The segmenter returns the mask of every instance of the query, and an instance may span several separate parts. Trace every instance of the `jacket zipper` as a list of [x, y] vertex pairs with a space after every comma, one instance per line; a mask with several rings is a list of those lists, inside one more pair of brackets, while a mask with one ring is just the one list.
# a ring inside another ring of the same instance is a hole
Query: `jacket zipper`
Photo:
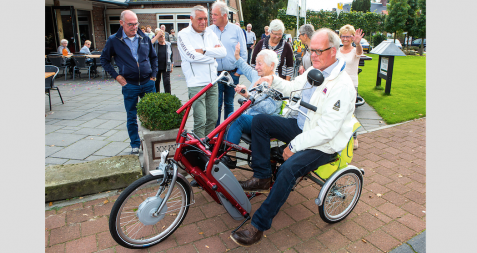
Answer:
[[[139, 63], [137, 58], [136, 60], [138, 68], [139, 77], [138, 79], [138, 83], [139, 87], [141, 85], [140, 82], [141, 77], [140, 74], [140, 68]], [[140, 39], [141, 41], [142, 37], [138, 35], [139, 37], [138, 42], [138, 46], [137, 53], [139, 59], [139, 48], [141, 43]]]
[[[138, 60], [136, 60], [139, 71], [139, 78], [138, 82], [140, 86], [140, 70]], [[128, 45], [124, 42], [123, 38], [120, 38], [120, 39], [116, 37], [114, 38], [116, 38], [126, 45], [129, 49], [130, 49]], [[131, 49], [130, 52], [133, 59], [135, 57], [132, 54]], [[138, 50], [139, 52], [139, 44], [140, 44], [138, 41]], [[123, 67], [123, 73], [124, 71], [124, 65]], [[139, 53], [138, 52], [138, 57], [139, 57]]]

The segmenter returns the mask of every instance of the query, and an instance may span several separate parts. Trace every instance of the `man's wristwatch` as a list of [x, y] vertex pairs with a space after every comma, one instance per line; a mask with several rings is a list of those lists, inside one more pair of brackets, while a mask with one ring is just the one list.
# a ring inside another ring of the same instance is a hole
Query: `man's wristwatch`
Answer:
[[203, 49], [203, 55], [205, 55], [206, 51], [207, 50]]

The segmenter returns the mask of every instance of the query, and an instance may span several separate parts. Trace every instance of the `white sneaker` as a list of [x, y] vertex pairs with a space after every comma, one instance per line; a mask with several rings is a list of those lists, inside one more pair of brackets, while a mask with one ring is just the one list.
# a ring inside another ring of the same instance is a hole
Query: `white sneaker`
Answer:
[[137, 148], [132, 148], [131, 154], [139, 154], [139, 150], [141, 149]]

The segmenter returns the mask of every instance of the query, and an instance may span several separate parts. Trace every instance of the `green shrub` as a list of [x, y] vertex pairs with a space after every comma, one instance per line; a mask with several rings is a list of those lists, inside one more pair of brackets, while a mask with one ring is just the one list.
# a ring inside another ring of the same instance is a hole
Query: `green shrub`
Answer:
[[182, 105], [180, 100], [174, 95], [166, 93], [147, 93], [140, 101], [137, 105], [137, 114], [142, 125], [146, 128], [152, 131], [161, 130], [161, 131], [179, 128], [182, 120], [182, 118], [185, 112], [178, 114], [176, 112]]
[[372, 38], [373, 47], [377, 47], [382, 41], [386, 40], [386, 36], [384, 34], [380, 33], [376, 33]]

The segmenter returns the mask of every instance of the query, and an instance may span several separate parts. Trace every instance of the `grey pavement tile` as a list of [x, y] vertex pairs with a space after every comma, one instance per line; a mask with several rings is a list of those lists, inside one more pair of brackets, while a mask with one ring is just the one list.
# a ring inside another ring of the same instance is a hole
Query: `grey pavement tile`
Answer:
[[91, 161], [103, 159], [108, 158], [107, 156], [100, 156], [96, 155], [92, 155], [88, 157], [84, 160], [87, 161]]
[[355, 111], [355, 115], [357, 118], [370, 119], [383, 119], [374, 111]]
[[65, 163], [70, 159], [59, 158], [55, 158], [49, 157], [45, 159], [45, 164], [48, 165], [52, 164], [53, 165], [60, 165]]
[[125, 109], [124, 104], [112, 104], [110, 105], [101, 106], [103, 107], [100, 109], [107, 111], [126, 112], [125, 111]]
[[94, 155], [109, 156], [114, 156], [121, 152], [127, 148], [129, 147], [129, 143], [121, 142], [112, 142], [106, 146], [98, 151], [94, 153]]
[[106, 139], [107, 137], [100, 136], [94, 135], [96, 136], [91, 135], [84, 138], [85, 139], [94, 140], [98, 140], [102, 141]]
[[129, 139], [129, 136], [127, 131], [123, 130], [121, 130], [107, 138], [106, 140], [109, 141], [116, 141], [123, 142]]
[[80, 117], [86, 114], [86, 112], [78, 112], [64, 111], [61, 111], [57, 112], [48, 116], [50, 118], [61, 119], [68, 120], [72, 120]]
[[62, 120], [56, 119], [45, 119], [45, 125], [53, 125], [58, 122]]
[[65, 134], [59, 133], [50, 133], [45, 136], [45, 145], [49, 146], [53, 145], [58, 146], [68, 146], [82, 139], [88, 135]]
[[116, 130], [127, 130], [127, 122], [125, 122], [121, 124], [114, 128]]
[[[96, 112], [93, 110], [94, 111], [90, 112], [89, 113], [78, 118], [75, 120], [83, 120], [88, 121], [94, 119], [99, 116], [103, 114], [104, 113], [100, 113]], [[88, 108], [84, 108], [81, 110], [85, 110]]]
[[108, 131], [106, 130], [108, 129], [95, 128], [85, 127], [75, 132], [74, 134], [86, 135], [90, 135], [97, 136], [102, 134]]
[[126, 119], [122, 120], [110, 120], [100, 125], [96, 126], [96, 128], [111, 129], [112, 129], [124, 123], [125, 123]]
[[382, 127], [381, 125], [366, 125], [362, 127], [367, 131], [369, 131]]
[[426, 231], [424, 231], [424, 232], [418, 235], [411, 239], [407, 242], [410, 246], [411, 245], [414, 250], [415, 251], [419, 253], [425, 253], [426, 251]]
[[78, 126], [86, 122], [87, 121], [73, 120], [61, 120], [61, 121], [56, 123], [55, 125], [70, 126]]
[[52, 155], [52, 157], [69, 159], [73, 159], [82, 160], [86, 158], [109, 143], [108, 141], [88, 140], [84, 140], [84, 139], [79, 141]]
[[68, 160], [65, 164], [64, 162], [65, 165], [70, 164], [75, 164], [87, 162], [87, 160], [79, 160], [72, 159]]
[[129, 148], [126, 148], [125, 150], [118, 154], [116, 155], [119, 156], [126, 155], [130, 155], [132, 150], [130, 146]]
[[58, 130], [62, 128], [64, 128], [64, 126], [52, 125], [45, 125], [45, 134], [47, 134]]
[[123, 112], [108, 112], [98, 117], [99, 119], [116, 120], [122, 120], [126, 119], [126, 113], [125, 111]]
[[63, 149], [63, 147], [59, 147], [55, 146], [53, 147], [49, 146], [45, 146], [45, 157], [47, 157]]
[[95, 119], [90, 120], [80, 126], [83, 127], [91, 127], [89, 128], [95, 127], [102, 124], [106, 123], [109, 120], [95, 118]]
[[381, 119], [359, 119], [360, 124], [365, 125], [379, 125], [383, 126], [388, 125]]
[[77, 130], [67, 130], [61, 129], [53, 132], [57, 133], [70, 134], [75, 132]]
[[118, 132], [120, 130], [116, 130], [112, 129], [114, 130], [109, 130], [109, 131], [101, 135], [102, 136], [103, 136], [107, 137], [112, 135]]
[[67, 126], [62, 129], [67, 130], [72, 130], [76, 131], [81, 129], [83, 127], [71, 126]]
[[408, 244], [405, 243], [391, 251], [389, 252], [392, 253], [415, 253]]

